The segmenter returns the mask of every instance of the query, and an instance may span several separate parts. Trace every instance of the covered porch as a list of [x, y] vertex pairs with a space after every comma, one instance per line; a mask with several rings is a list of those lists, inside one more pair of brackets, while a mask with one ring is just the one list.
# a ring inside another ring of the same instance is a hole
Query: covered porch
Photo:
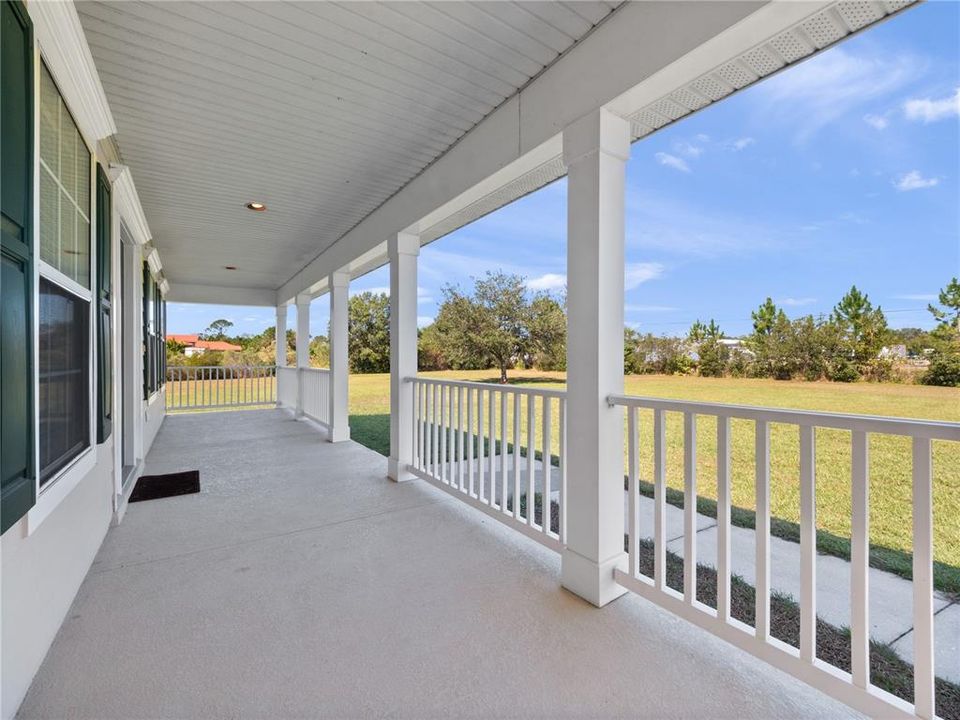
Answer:
[[123, 523], [110, 531], [20, 711], [19, 717], [252, 717], [623, 716], [668, 717], [859, 717], [853, 710], [637, 596], [628, 594], [602, 612], [559, 586], [560, 555], [424, 482], [394, 483], [385, 479], [386, 458], [353, 442], [318, 443], [319, 430], [282, 409], [169, 416], [145, 461], [147, 473], [200, 469], [201, 494], [130, 505]]

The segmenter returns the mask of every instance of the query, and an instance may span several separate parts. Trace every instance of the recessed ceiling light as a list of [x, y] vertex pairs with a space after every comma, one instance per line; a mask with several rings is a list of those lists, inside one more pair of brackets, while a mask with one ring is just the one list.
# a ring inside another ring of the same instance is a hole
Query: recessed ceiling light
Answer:
[[261, 212], [266, 210], [266, 205], [261, 202], [250, 202], [246, 204], [247, 208], [254, 211]]
[[237, 270], [237, 267], [236, 266], [228, 265], [223, 268], [226, 270], [232, 271]]

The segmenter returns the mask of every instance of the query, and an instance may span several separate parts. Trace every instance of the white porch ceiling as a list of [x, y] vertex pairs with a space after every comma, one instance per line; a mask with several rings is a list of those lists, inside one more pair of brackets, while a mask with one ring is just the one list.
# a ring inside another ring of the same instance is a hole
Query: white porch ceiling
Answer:
[[[321, 3], [183, 3], [122, 1], [77, 3], [77, 9], [117, 125], [119, 148], [132, 173], [168, 278], [175, 284], [277, 288], [390, 197], [473, 127], [609, 15], [619, 2]], [[253, 200], [267, 203], [267, 213], [253, 213], [243, 206]]]

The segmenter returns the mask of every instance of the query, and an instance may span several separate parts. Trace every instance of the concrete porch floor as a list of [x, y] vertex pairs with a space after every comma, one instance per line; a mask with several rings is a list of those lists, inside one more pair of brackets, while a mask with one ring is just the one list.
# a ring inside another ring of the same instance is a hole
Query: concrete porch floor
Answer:
[[146, 462], [149, 473], [199, 468], [201, 494], [132, 504], [122, 524], [111, 530], [19, 712], [23, 718], [240, 717], [682, 717], [859, 717], [852, 710], [631, 594], [599, 611], [559, 587], [559, 556], [419, 480], [398, 485], [385, 479], [386, 459], [354, 443], [326, 444], [316, 429], [278, 410], [168, 416]]

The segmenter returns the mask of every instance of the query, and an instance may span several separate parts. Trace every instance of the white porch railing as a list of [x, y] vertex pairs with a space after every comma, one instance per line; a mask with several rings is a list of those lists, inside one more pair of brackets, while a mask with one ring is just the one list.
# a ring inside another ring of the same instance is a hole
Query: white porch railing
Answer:
[[304, 415], [328, 427], [330, 423], [330, 369], [300, 368], [301, 377], [303, 404], [302, 410]]
[[272, 366], [173, 366], [167, 368], [166, 411], [171, 412], [204, 409], [216, 409], [273, 405], [276, 401], [276, 368]]
[[566, 398], [563, 391], [422, 378], [408, 378], [414, 387], [414, 462], [411, 472], [553, 549], [562, 550], [566, 530], [565, 501], [566, 488], [564, 435]]
[[[960, 424], [761, 408], [623, 396], [613, 396], [609, 404], [626, 408], [629, 521], [628, 572], [616, 571], [617, 583], [840, 699], [863, 707], [869, 699], [885, 701], [890, 709], [924, 718], [934, 718], [934, 665], [932, 466], [932, 440], [960, 441]], [[873, 434], [904, 436], [912, 441], [914, 692], [914, 706], [870, 684], [869, 491], [869, 436]], [[815, 440], [817, 427], [850, 431], [852, 465], [851, 594], [850, 598], [852, 650], [850, 674], [816, 658], [816, 465]], [[796, 426], [799, 437], [801, 598], [799, 649], [771, 637], [770, 426], [774, 423]], [[756, 528], [755, 533], [756, 593], [755, 628], [731, 617], [731, 419], [748, 420], [755, 425]], [[716, 418], [718, 556], [716, 609], [697, 601], [696, 513], [697, 509], [696, 444], [698, 415]], [[678, 592], [667, 586], [666, 523], [666, 413], [683, 414], [684, 515], [683, 592]], [[641, 409], [652, 410], [652, 420], [644, 431], [652, 433], [654, 480], [653, 577], [641, 572], [639, 493], [639, 441], [641, 429], [638, 414]]]
[[295, 367], [286, 367], [282, 366], [277, 368], [277, 404], [283, 407], [294, 409], [297, 407], [298, 398], [299, 378], [298, 369]]

